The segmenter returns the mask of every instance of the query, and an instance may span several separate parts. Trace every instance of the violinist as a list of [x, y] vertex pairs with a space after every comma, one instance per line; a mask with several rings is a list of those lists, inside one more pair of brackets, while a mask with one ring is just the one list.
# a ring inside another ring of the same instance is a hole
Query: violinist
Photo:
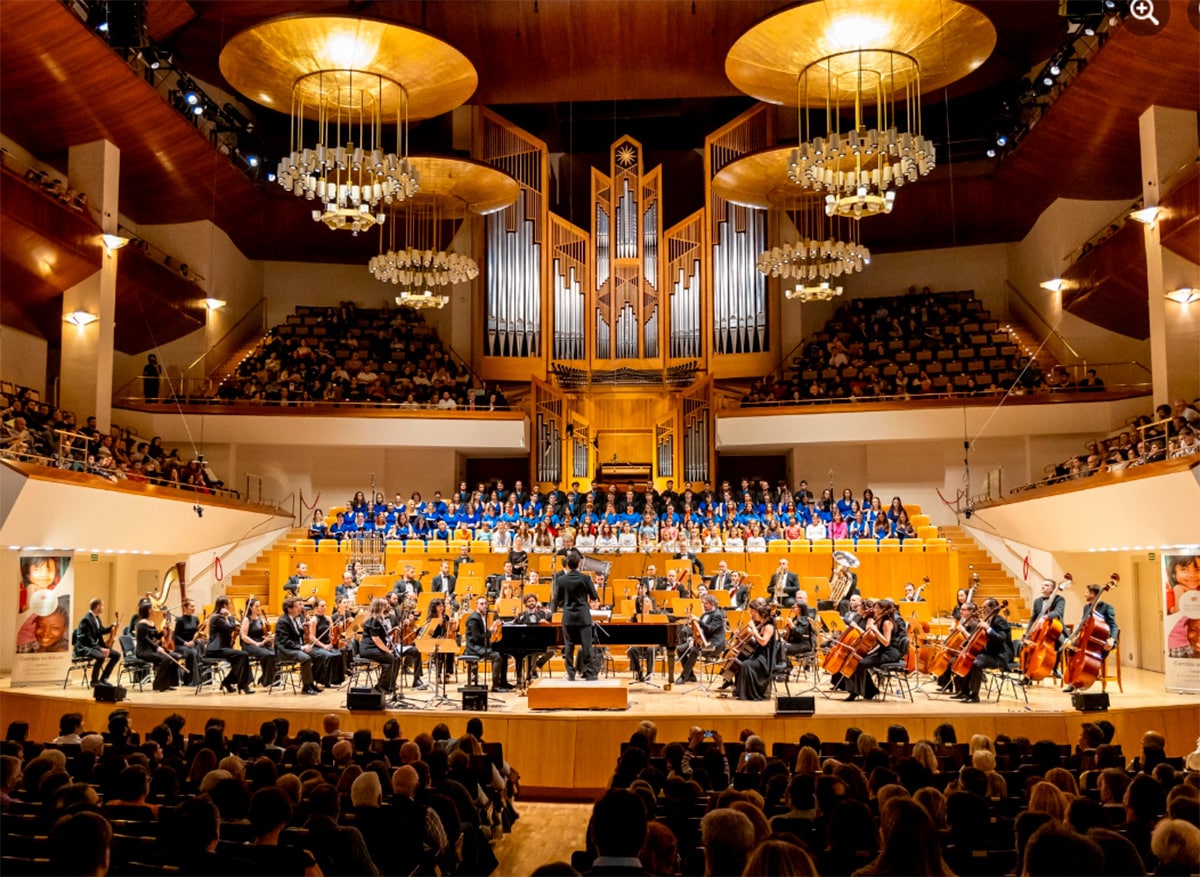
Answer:
[[422, 659], [418, 648], [411, 644], [416, 634], [417, 599], [415, 594], [409, 594], [400, 599], [394, 590], [388, 594], [388, 604], [391, 608], [390, 616], [386, 619], [389, 623], [389, 631], [393, 644], [392, 650], [400, 659], [402, 671], [405, 667], [411, 668], [413, 674], [412, 687], [417, 690], [425, 690], [429, 687], [422, 678]]
[[[436, 597], [429, 603], [426, 619], [419, 636], [439, 639], [452, 638], [457, 634], [452, 619], [446, 612], [446, 600], [440, 597]], [[454, 660], [454, 655], [438, 653], [433, 659], [437, 662], [434, 668], [435, 680], [440, 676], [443, 681], [448, 681], [453, 672]]]
[[280, 616], [276, 624], [275, 638], [275, 650], [281, 660], [298, 663], [302, 682], [302, 695], [317, 695], [321, 690], [314, 681], [314, 675], [325, 675], [325, 662], [323, 658], [314, 656], [314, 643], [304, 643], [304, 623], [302, 619], [302, 605], [298, 598], [288, 597], [283, 600], [284, 614]]
[[185, 661], [189, 669], [190, 678], [194, 681], [199, 671], [199, 659], [203, 646], [200, 637], [200, 622], [196, 615], [195, 601], [185, 598], [180, 605], [181, 614], [174, 620], [174, 634], [175, 650]]
[[340, 685], [344, 679], [345, 666], [342, 652], [334, 648], [332, 642], [332, 633], [333, 623], [328, 613], [327, 601], [319, 598], [312, 615], [307, 621], [306, 626], [308, 631], [307, 635], [312, 645], [311, 654], [319, 670], [318, 681], [322, 685], [331, 687]]
[[[628, 649], [629, 666], [635, 680], [639, 682], [645, 681], [653, 674], [655, 649], [651, 647], [634, 647]], [[653, 598], [649, 593], [646, 581], [638, 582], [634, 604], [635, 620], [640, 620], [644, 615], [657, 614], [658, 609]], [[653, 565], [649, 568], [653, 572]], [[646, 667], [645, 672], [642, 665]]]
[[368, 660], [381, 665], [381, 672], [373, 690], [387, 694], [393, 691], [399, 666], [398, 643], [393, 643], [389, 634], [390, 626], [385, 619], [389, 609], [389, 601], [382, 598], [375, 598], [370, 605], [369, 616], [363, 624], [363, 634], [359, 653]]
[[894, 601], [884, 598], [875, 601], [863, 627], [865, 633], [873, 634], [875, 643], [860, 660], [853, 675], [840, 677], [835, 686], [849, 692], [847, 703], [860, 697], [871, 701], [878, 693], [878, 689], [868, 669], [885, 664], [899, 662], [907, 646], [903, 622], [897, 612]]
[[785, 659], [812, 654], [815, 649], [815, 630], [805, 590], [797, 590], [792, 607], [783, 616], [783, 623], [786, 628], [783, 638]]
[[[542, 606], [534, 593], [526, 593], [524, 597], [524, 609], [514, 618], [514, 623], [524, 625], [547, 624], [552, 620], [552, 616], [548, 609]], [[538, 677], [538, 671], [553, 658], [553, 651], [549, 649], [539, 654], [530, 654], [525, 661], [528, 665], [526, 678], [531, 680]], [[518, 667], [518, 680], [520, 677], [522, 668]]]
[[150, 600], [143, 600], [139, 603], [137, 619], [134, 629], [136, 646], [135, 653], [137, 658], [154, 666], [155, 670], [154, 675], [153, 690], [159, 692], [179, 688], [179, 666], [174, 655], [162, 646], [163, 632], [156, 627], [150, 617], [152, 606]]
[[734, 684], [736, 699], [757, 701], [766, 700], [770, 695], [772, 673], [775, 665], [778, 646], [772, 612], [765, 598], [756, 598], [749, 603], [750, 619], [740, 636], [748, 636], [751, 647], [750, 653], [743, 658], [737, 668]]
[[[363, 612], [349, 600], [343, 600], [337, 602], [337, 608], [332, 616], [332, 624], [338, 627], [338, 637], [341, 641], [341, 648], [344, 672], [349, 669], [353, 656], [353, 648], [350, 642], [355, 633], [355, 624]], [[330, 642], [335, 641], [331, 638]]]
[[490, 636], [490, 629], [487, 622], [488, 608], [488, 600], [484, 595], [476, 599], [476, 609], [468, 618], [466, 628], [466, 638], [464, 654], [492, 662], [493, 668], [492, 690], [499, 692], [513, 691], [515, 687], [507, 682], [509, 655], [503, 655], [492, 647]]
[[976, 657], [970, 672], [966, 677], [955, 677], [956, 692], [952, 699], [970, 703], [980, 703], [979, 693], [985, 668], [995, 668], [1000, 669], [1008, 667], [1013, 657], [1013, 646], [1010, 627], [1007, 621], [1000, 613], [1000, 603], [994, 598], [989, 597], [984, 602], [981, 617], [977, 624], [985, 625], [987, 632], [987, 642], [983, 651]]
[[[1057, 620], [1060, 625], [1064, 623], [1065, 607], [1065, 598], [1057, 592], [1058, 586], [1053, 580], [1045, 579], [1041, 585], [1041, 595], [1034, 600], [1032, 612], [1030, 629], [1037, 620], [1045, 618], [1047, 624]], [[1061, 652], [1064, 640], [1060, 637], [1055, 643], [1059, 661], [1061, 661]], [[1054, 672], [1055, 679], [1061, 678], [1061, 671], [1056, 661]], [[1021, 647], [1025, 647], [1025, 640], [1021, 641]]]
[[251, 679], [249, 655], [233, 648], [233, 640], [238, 628], [238, 621], [232, 616], [229, 597], [222, 595], [215, 600], [213, 613], [209, 618], [207, 657], [227, 661], [231, 669], [222, 682], [222, 689], [231, 694], [235, 686], [242, 694], [254, 694], [254, 689], [250, 687]]
[[[1119, 637], [1119, 630], [1113, 606], [1105, 601], [1097, 599], [1104, 589], [1101, 585], [1093, 583], [1087, 586], [1087, 596], [1080, 622], [1076, 626], [1076, 630], [1088, 620], [1092, 613], [1108, 627], [1110, 634], [1105, 644], [1104, 657], [1115, 647]], [[1068, 693], [1075, 690], [1075, 685], [1065, 685], [1062, 690]], [[1090, 613], [1088, 608], [1093, 600], [1097, 600]]]
[[259, 685], [269, 687], [275, 683], [276, 673], [276, 662], [273, 639], [267, 632], [267, 627], [260, 600], [252, 597], [247, 603], [245, 615], [240, 626], [240, 637], [243, 651], [251, 657], [258, 659], [260, 667]]
[[415, 568], [412, 564], [407, 564], [404, 569], [404, 574], [393, 583], [393, 592], [401, 597], [420, 594], [422, 590], [422, 586], [419, 577], [416, 575]]
[[701, 654], [719, 654], [724, 651], [725, 643], [726, 622], [725, 617], [713, 594], [707, 593], [701, 598], [703, 612], [699, 618], [695, 620], [695, 627], [699, 628], [700, 639], [693, 628], [691, 639], [680, 646], [681, 670], [680, 676], [675, 680], [676, 684], [696, 682], [694, 667]]

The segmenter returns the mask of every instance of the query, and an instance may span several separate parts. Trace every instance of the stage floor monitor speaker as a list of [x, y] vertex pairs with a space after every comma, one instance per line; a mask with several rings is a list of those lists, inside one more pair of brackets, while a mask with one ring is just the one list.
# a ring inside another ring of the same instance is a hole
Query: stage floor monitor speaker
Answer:
[[776, 700], [775, 716], [811, 716], [815, 714], [815, 696], [778, 696]]
[[488, 711], [488, 691], [486, 686], [465, 686], [461, 689], [462, 697], [462, 709], [474, 711]]
[[1071, 696], [1073, 708], [1082, 712], [1105, 711], [1109, 710], [1110, 700], [1107, 692], [1090, 693], [1086, 692], [1073, 692]]
[[126, 688], [106, 682], [97, 682], [93, 689], [94, 700], [97, 702], [110, 703], [117, 703], [126, 700], [127, 694]]
[[382, 711], [384, 707], [384, 694], [370, 688], [360, 687], [350, 688], [347, 697], [347, 709], [353, 711]]

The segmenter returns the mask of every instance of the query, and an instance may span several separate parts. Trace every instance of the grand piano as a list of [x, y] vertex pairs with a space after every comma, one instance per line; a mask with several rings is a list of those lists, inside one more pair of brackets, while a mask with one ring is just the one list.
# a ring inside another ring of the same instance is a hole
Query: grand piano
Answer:
[[[598, 622], [594, 624], [593, 643], [594, 647], [623, 646], [665, 648], [667, 653], [668, 675], [663, 690], [669, 690], [675, 675], [675, 651], [678, 639], [679, 625], [674, 623]], [[548, 622], [534, 625], [503, 623], [500, 640], [492, 644], [499, 653], [513, 655], [517, 660], [563, 646], [562, 625]]]

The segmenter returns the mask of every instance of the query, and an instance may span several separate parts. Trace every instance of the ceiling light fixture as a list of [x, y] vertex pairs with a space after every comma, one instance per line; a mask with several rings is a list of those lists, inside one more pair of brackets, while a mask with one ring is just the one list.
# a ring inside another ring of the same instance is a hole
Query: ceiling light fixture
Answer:
[[817, 299], [826, 300], [842, 293], [842, 287], [831, 288], [830, 279], [861, 272], [864, 266], [870, 264], [870, 250], [861, 244], [858, 233], [858, 224], [837, 216], [827, 217], [818, 196], [810, 196], [804, 203], [785, 211], [797, 236], [760, 254], [756, 266], [758, 271], [771, 277], [783, 279], [785, 288], [791, 280], [796, 283], [795, 289], [785, 292], [786, 298], [807, 301]]
[[1050, 280], [1039, 283], [1040, 287], [1052, 292], [1060, 292], [1065, 285], [1066, 281], [1062, 277], [1057, 277]]
[[1155, 225], [1162, 212], [1161, 208], [1157, 206], [1150, 206], [1133, 211], [1129, 214], [1129, 218], [1146, 225]]
[[827, 301], [843, 294], [843, 286], [832, 287], [826, 280], [816, 285], [798, 285], [792, 289], [785, 289], [784, 294], [788, 300], [798, 300], [803, 303], [818, 301]]
[[80, 309], [69, 313], [64, 316], [64, 321], [79, 327], [84, 327], [98, 320], [98, 315]]
[[1189, 287], [1181, 287], [1165, 293], [1165, 297], [1170, 300], [1178, 303], [1184, 305], [1200, 300], [1200, 289]]

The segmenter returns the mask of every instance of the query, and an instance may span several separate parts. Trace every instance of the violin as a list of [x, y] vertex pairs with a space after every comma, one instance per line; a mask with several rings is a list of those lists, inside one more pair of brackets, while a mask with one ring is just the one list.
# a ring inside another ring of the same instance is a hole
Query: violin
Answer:
[[1056, 588], [1054, 593], [1043, 601], [1042, 612], [1030, 627], [1026, 635], [1024, 648], [1021, 654], [1020, 663], [1022, 674], [1031, 681], [1038, 681], [1051, 675], [1058, 660], [1057, 643], [1061, 637], [1063, 630], [1062, 620], [1048, 618], [1055, 594], [1070, 585], [1074, 578], [1068, 572]]
[[1078, 689], [1086, 689], [1098, 678], [1109, 649], [1108, 642], [1112, 632], [1104, 619], [1095, 612], [1095, 607], [1104, 593], [1116, 587], [1119, 581], [1119, 574], [1113, 573], [1110, 579], [1089, 603], [1086, 619], [1077, 626], [1064, 649], [1066, 656], [1063, 677], [1064, 686], [1073, 686]]

